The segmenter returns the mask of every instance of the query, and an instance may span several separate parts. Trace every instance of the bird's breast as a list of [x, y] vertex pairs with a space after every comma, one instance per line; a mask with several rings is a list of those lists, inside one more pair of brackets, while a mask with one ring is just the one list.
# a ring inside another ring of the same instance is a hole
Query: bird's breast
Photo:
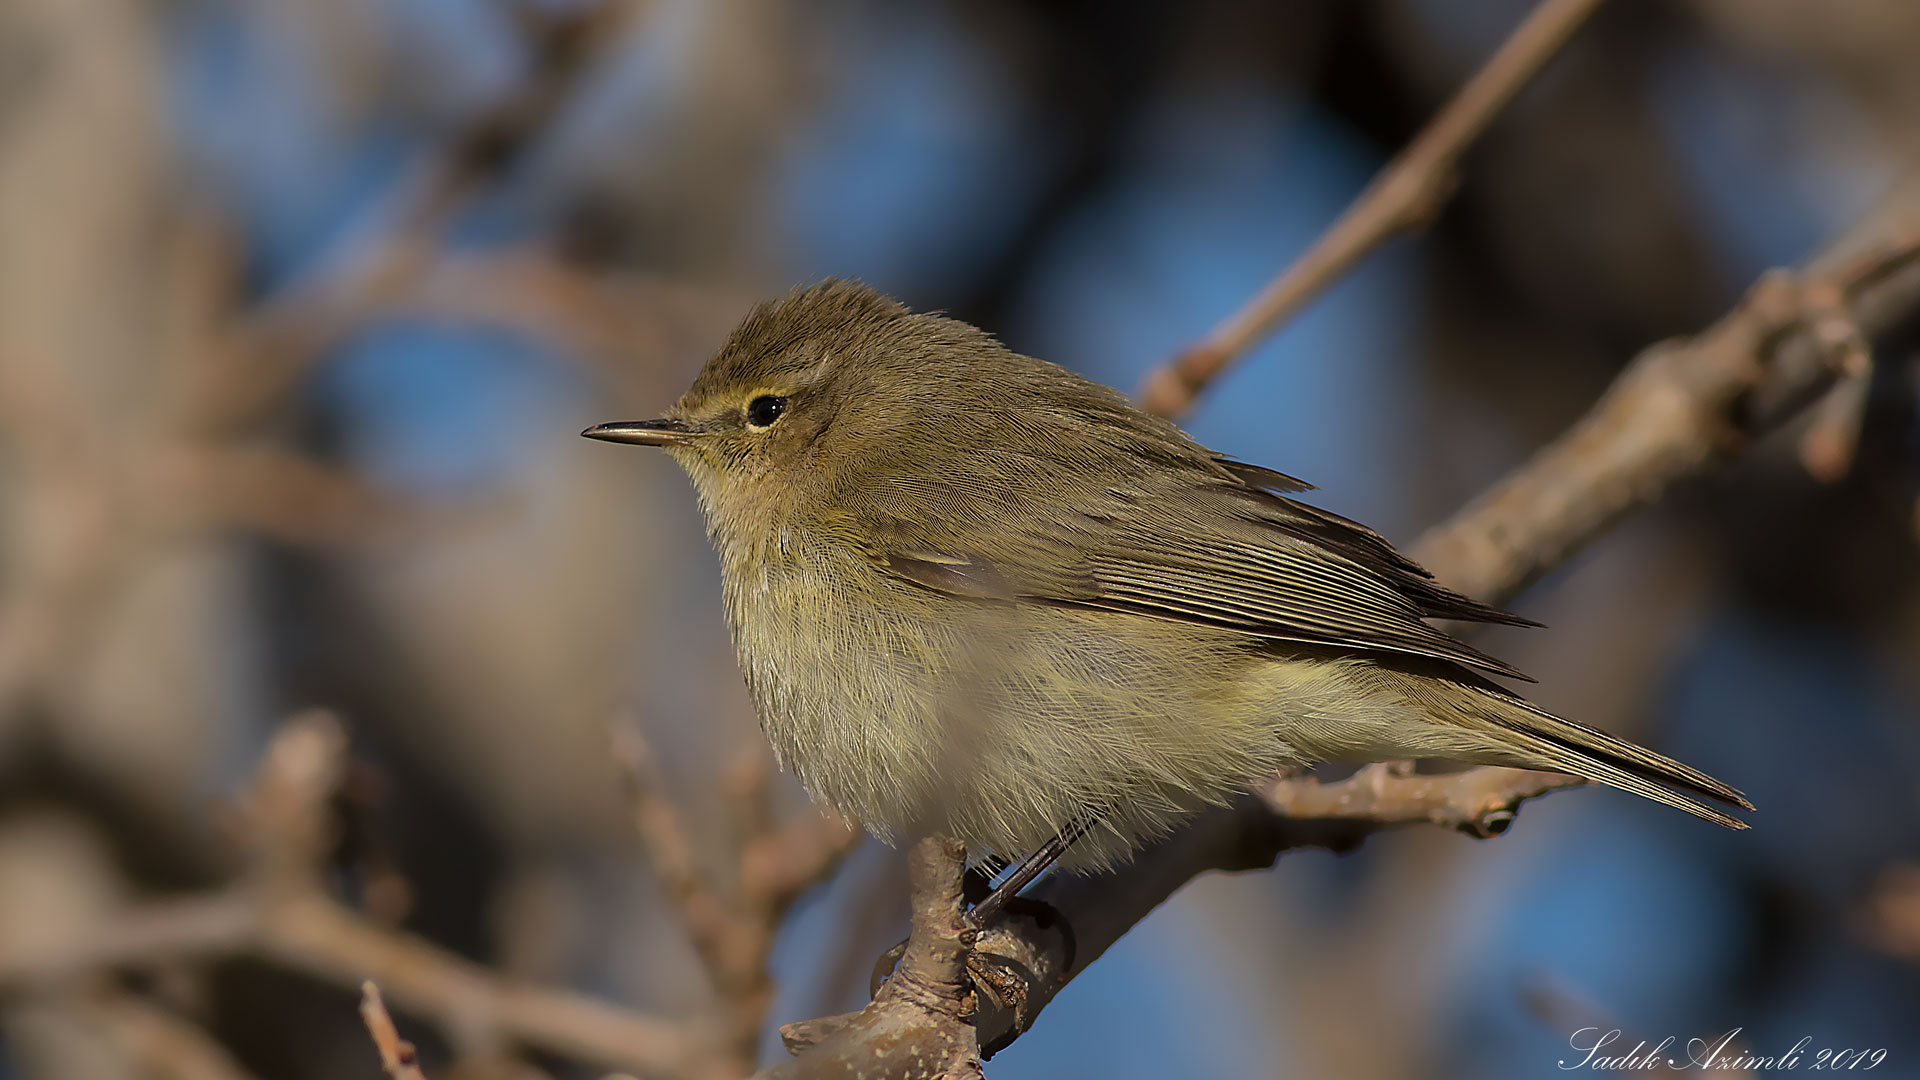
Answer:
[[781, 763], [794, 771], [813, 794], [877, 827], [906, 824], [934, 772], [942, 687], [950, 685], [953, 644], [948, 621], [928, 609], [929, 596], [915, 595], [886, 577], [863, 558], [830, 542], [789, 530], [769, 534], [757, 548], [722, 562], [727, 611], [740, 666], [764, 729]]

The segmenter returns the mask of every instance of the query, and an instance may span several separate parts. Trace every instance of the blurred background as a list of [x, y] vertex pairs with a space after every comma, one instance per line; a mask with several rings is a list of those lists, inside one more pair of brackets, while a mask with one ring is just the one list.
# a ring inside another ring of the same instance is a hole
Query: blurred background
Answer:
[[[667, 459], [577, 439], [586, 424], [658, 415], [753, 301], [825, 275], [857, 276], [917, 307], [946, 309], [1033, 353], [1126, 389], [1229, 312], [1305, 247], [1529, 9], [1516, 0], [1204, 0], [1195, 3], [821, 0], [0, 0], [0, 958], [85, 920], [223, 888], [236, 874], [235, 799], [287, 714], [326, 707], [349, 732], [351, 763], [332, 805], [325, 886], [374, 924], [405, 929], [494, 970], [696, 1025], [716, 1012], [716, 990], [636, 832], [607, 743], [610, 724], [642, 731], [703, 871], [726, 886], [741, 798], [768, 798], [773, 818], [813, 813], [788, 777], [772, 775], [721, 624], [717, 576], [687, 484]], [[1355, 854], [1291, 853], [1269, 873], [1201, 878], [1131, 933], [986, 1069], [992, 1077], [1534, 1077], [1554, 1074], [1574, 1029], [1596, 1023], [1655, 1041], [1741, 1030], [1742, 1046], [1887, 1048], [1879, 1075], [1920, 1076], [1920, 596], [1912, 345], [1882, 356], [1853, 469], [1827, 482], [1808, 476], [1788, 432], [1610, 536], [1515, 605], [1551, 630], [1492, 634], [1484, 644], [1538, 677], [1542, 704], [1657, 747], [1744, 788], [1760, 807], [1752, 833], [1730, 834], [1613, 792], [1565, 791], [1528, 805], [1509, 834], [1488, 843], [1425, 828], [1378, 836]], [[1428, 234], [1391, 244], [1215, 386], [1185, 424], [1211, 447], [1315, 481], [1318, 502], [1408, 542], [1573, 421], [1640, 347], [1711, 323], [1764, 268], [1801, 262], [1895, 192], [1920, 149], [1920, 6], [1904, 0], [1620, 0], [1605, 7], [1467, 155], [1458, 194]], [[0, 1078], [196, 1076], [124, 1031], [137, 1013], [240, 1077], [375, 1076], [353, 982], [239, 952], [175, 956], [127, 974], [0, 980]], [[872, 958], [905, 932], [902, 859], [869, 840], [793, 907], [773, 945], [762, 1060], [778, 1059], [777, 1024], [859, 1006]], [[597, 1076], [561, 1054], [490, 1054], [398, 1008], [431, 1076]]]

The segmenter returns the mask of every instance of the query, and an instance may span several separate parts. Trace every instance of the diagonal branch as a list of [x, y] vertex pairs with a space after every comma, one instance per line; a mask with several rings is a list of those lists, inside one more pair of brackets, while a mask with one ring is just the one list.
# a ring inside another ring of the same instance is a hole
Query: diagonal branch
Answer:
[[1519, 469], [1419, 540], [1411, 554], [1451, 588], [1498, 604], [1563, 563], [1630, 513], [1659, 500], [1677, 482], [1711, 471], [1818, 400], [1852, 369], [1858, 341], [1882, 341], [1912, 322], [1920, 305], [1920, 221], [1903, 221], [1858, 251], [1843, 245], [1799, 274], [1777, 271], [1761, 277], [1734, 311], [1695, 337], [1659, 343], [1643, 351], [1583, 418]]
[[1197, 397], [1226, 368], [1392, 236], [1425, 227], [1453, 192], [1457, 160], [1521, 88], [1551, 59], [1600, 4], [1601, 0], [1543, 0], [1428, 126], [1374, 180], [1308, 251], [1201, 341], [1149, 375], [1139, 395], [1146, 410], [1168, 418], [1188, 411]]

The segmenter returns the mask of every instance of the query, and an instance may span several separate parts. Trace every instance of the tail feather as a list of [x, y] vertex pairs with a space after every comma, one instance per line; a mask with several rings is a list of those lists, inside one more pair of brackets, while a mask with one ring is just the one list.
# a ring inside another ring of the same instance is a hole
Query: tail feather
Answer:
[[1754, 807], [1741, 791], [1691, 766], [1604, 732], [1559, 717], [1505, 693], [1487, 693], [1503, 706], [1489, 718], [1525, 752], [1537, 756], [1553, 769], [1628, 791], [1731, 829], [1749, 829], [1749, 824], [1694, 796], [1701, 796], [1751, 811]]
[[1702, 771], [1625, 740], [1546, 712], [1476, 674], [1458, 669], [1444, 672], [1436, 665], [1413, 666], [1374, 667], [1375, 677], [1387, 676], [1407, 699], [1420, 705], [1430, 719], [1450, 727], [1479, 733], [1493, 744], [1479, 757], [1486, 762], [1560, 771], [1623, 790], [1678, 809], [1730, 829], [1748, 829], [1748, 824], [1704, 800], [1713, 800], [1751, 811], [1755, 808], [1742, 792]]
[[1575, 753], [1590, 756], [1633, 775], [1674, 785], [1694, 793], [1750, 811], [1756, 809], [1741, 791], [1693, 767], [1602, 731], [1556, 716], [1517, 698], [1507, 698], [1510, 703], [1519, 707], [1525, 719], [1520, 723], [1504, 722], [1502, 726], [1515, 727], [1562, 746]]
[[[1654, 782], [1636, 768], [1625, 767], [1589, 748], [1576, 748], [1533, 732], [1515, 732], [1523, 748], [1549, 768], [1617, 788], [1675, 808], [1730, 829], [1740, 830], [1750, 828], [1749, 824], [1706, 802]], [[1680, 780], [1672, 775], [1660, 772], [1659, 778], [1680, 786]], [[1653, 758], [1677, 764], [1641, 748], [1633, 748]], [[1736, 805], [1751, 809], [1742, 798]], [[1691, 785], [1684, 785], [1689, 791], [1698, 790]]]

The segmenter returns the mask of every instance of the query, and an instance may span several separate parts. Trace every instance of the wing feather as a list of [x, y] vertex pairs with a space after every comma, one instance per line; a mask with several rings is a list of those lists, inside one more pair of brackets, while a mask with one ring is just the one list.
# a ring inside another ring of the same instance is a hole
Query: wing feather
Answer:
[[1075, 409], [1036, 408], [1030, 400], [982, 401], [964, 425], [951, 417], [944, 441], [909, 444], [900, 453], [925, 455], [913, 461], [883, 460], [844, 473], [831, 501], [846, 519], [838, 534], [860, 544], [881, 569], [916, 585], [975, 600], [1023, 600], [1191, 622], [1266, 639], [1431, 657], [1521, 680], [1526, 675], [1426, 623], [1435, 618], [1531, 625], [1528, 621], [1447, 590], [1378, 533], [1356, 522], [1286, 496], [1310, 488], [1303, 480], [1213, 454], [1161, 420], [1139, 413], [1114, 392], [1053, 369], [1041, 373], [1086, 398]]

